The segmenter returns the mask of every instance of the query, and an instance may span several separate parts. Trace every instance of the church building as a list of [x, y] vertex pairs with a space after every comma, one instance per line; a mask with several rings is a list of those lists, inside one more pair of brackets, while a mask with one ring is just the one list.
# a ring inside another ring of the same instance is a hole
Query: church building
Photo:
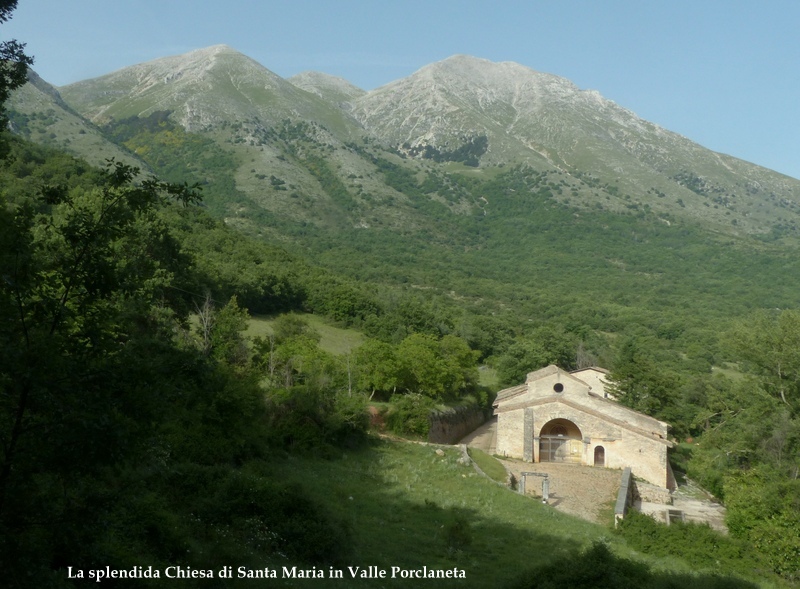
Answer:
[[667, 438], [668, 424], [619, 404], [608, 393], [607, 370], [592, 367], [570, 373], [552, 365], [526, 375], [526, 383], [500, 391], [494, 403], [494, 413], [497, 417], [497, 433], [496, 452], [500, 455], [532, 462], [569, 462], [585, 465], [619, 469], [630, 467], [634, 475], [662, 488], [673, 488], [674, 482], [666, 453], [673, 444]]

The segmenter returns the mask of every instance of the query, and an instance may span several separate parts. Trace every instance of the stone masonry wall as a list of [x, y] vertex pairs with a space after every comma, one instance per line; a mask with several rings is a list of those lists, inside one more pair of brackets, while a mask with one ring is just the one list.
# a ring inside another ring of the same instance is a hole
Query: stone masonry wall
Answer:
[[489, 417], [486, 411], [480, 408], [470, 407], [458, 407], [441, 411], [435, 411], [430, 414], [429, 419], [430, 427], [428, 437], [428, 441], [432, 443], [447, 444], [455, 443], [484, 423]]
[[522, 459], [523, 455], [524, 437], [524, 411], [521, 409], [505, 412], [498, 414], [496, 449], [499, 455]]
[[645, 502], [663, 504], [667, 505], [672, 504], [672, 496], [668, 489], [639, 481], [635, 481], [635, 498]]

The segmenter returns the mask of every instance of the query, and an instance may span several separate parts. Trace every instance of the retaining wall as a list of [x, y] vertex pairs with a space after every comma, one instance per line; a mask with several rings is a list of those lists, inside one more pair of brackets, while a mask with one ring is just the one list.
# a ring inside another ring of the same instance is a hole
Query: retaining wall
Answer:
[[443, 444], [454, 444], [481, 425], [490, 417], [489, 412], [481, 408], [473, 407], [457, 407], [439, 411], [432, 411], [429, 417], [430, 427], [428, 437], [428, 442]]

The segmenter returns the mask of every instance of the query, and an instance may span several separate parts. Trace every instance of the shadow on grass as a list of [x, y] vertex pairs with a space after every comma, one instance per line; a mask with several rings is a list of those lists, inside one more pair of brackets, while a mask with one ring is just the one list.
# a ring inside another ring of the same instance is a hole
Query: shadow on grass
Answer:
[[585, 551], [558, 557], [546, 565], [529, 569], [507, 587], [511, 589], [641, 589], [756, 589], [757, 585], [736, 577], [711, 574], [701, 574], [669, 573], [661, 571], [654, 571], [645, 564], [614, 555], [603, 542], [596, 542]]
[[[462, 570], [466, 579], [436, 579], [437, 587], [601, 587], [702, 587], [706, 589], [718, 587], [747, 588], [756, 586], [732, 577], [654, 572], [647, 564], [615, 556], [605, 544], [609, 529], [562, 514], [477, 476], [470, 467], [459, 464], [456, 449], [438, 457], [432, 448], [417, 444], [381, 442], [330, 461], [292, 458], [280, 464], [270, 465], [271, 475], [298, 481], [346, 527], [353, 546], [351, 567], [376, 566], [389, 574], [379, 582], [381, 587], [418, 587], [431, 579], [391, 577], [392, 566], [405, 570]], [[353, 579], [346, 567], [344, 580], [314, 580], [314, 587], [374, 585], [375, 581]]]

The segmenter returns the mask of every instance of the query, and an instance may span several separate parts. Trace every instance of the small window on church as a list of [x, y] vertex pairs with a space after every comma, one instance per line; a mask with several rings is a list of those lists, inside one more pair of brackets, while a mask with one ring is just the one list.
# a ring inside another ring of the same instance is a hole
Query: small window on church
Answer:
[[561, 383], [556, 383], [555, 385], [554, 383], [553, 389], [556, 393], [560, 393], [563, 392], [564, 388], [563, 384]]

